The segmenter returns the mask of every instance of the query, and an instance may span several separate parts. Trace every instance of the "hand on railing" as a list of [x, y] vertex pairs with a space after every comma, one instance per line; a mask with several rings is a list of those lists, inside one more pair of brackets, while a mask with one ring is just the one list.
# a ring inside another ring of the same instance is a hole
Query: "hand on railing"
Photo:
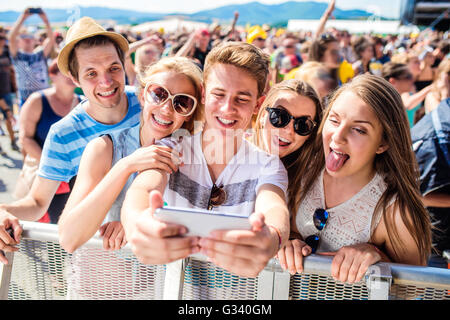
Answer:
[[277, 254], [278, 259], [282, 268], [288, 271], [292, 275], [303, 272], [303, 258], [311, 254], [312, 250], [303, 240], [299, 239], [292, 239], [287, 242], [286, 246], [280, 249]]
[[11, 214], [4, 210], [0, 209], [0, 262], [4, 264], [8, 264], [8, 261], [5, 256], [3, 252], [14, 252], [19, 250], [15, 245], [19, 244], [22, 229], [19, 223], [19, 219]]
[[127, 241], [125, 237], [125, 233], [122, 225], [120, 221], [112, 221], [105, 224], [101, 226], [99, 230], [100, 234], [103, 238], [103, 248], [106, 250], [118, 250], [122, 248], [122, 247], [126, 245]]
[[335, 252], [322, 252], [318, 254], [325, 255], [334, 256], [331, 267], [331, 275], [334, 279], [342, 282], [353, 283], [361, 281], [361, 280], [370, 266], [381, 260], [381, 255], [378, 249], [374, 245], [367, 243], [361, 243], [356, 245], [346, 246], [341, 248]]

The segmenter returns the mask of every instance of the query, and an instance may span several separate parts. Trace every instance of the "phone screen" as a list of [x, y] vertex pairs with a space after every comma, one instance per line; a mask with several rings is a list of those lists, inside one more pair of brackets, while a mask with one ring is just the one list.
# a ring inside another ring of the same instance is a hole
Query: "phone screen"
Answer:
[[34, 14], [38, 14], [42, 13], [42, 9], [40, 8], [30, 8], [29, 11], [29, 13]]

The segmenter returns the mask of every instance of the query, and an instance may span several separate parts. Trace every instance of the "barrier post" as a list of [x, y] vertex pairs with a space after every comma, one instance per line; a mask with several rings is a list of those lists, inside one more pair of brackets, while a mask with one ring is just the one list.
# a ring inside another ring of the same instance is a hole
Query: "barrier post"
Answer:
[[275, 272], [274, 275], [274, 289], [273, 300], [287, 300], [289, 299], [289, 295], [290, 283], [291, 276], [289, 272], [284, 271], [282, 272]]
[[272, 300], [273, 298], [274, 284], [274, 272], [263, 269], [258, 276], [258, 283], [257, 300]]
[[0, 263], [0, 300], [7, 300], [8, 298], [9, 287], [10, 283], [13, 264], [14, 253], [12, 252], [5, 252], [4, 254], [7, 260], [8, 260], [8, 264], [7, 265]]
[[392, 282], [392, 277], [391, 270], [389, 265], [384, 263], [377, 263], [376, 265], [372, 265], [367, 272], [366, 277], [366, 285], [369, 291], [369, 300], [389, 300], [390, 289]]
[[164, 287], [163, 300], [181, 300], [183, 293], [184, 275], [184, 271], [186, 264], [185, 259], [181, 259], [176, 261], [166, 264], [166, 270], [164, 283]]

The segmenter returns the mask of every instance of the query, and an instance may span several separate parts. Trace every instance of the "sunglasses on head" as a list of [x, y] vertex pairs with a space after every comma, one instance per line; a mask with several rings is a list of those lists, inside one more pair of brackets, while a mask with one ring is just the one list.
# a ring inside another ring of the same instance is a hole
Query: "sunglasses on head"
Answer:
[[213, 184], [213, 185], [208, 203], [208, 210], [212, 210], [213, 207], [216, 207], [222, 205], [226, 200], [227, 196], [222, 184], [219, 188], [216, 184]]
[[290, 123], [293, 118], [294, 122], [294, 132], [301, 136], [306, 136], [311, 134], [316, 124], [310, 117], [306, 116], [302, 116], [297, 118], [293, 117], [287, 110], [280, 108], [273, 108], [267, 107], [266, 109], [269, 114], [269, 120], [272, 125], [277, 128], [281, 128], [285, 127]]
[[[314, 211], [313, 218], [314, 224], [317, 230], [320, 231], [324, 228], [328, 219], [329, 214], [328, 213], [325, 209], [321, 209], [319, 208]], [[310, 246], [312, 250], [312, 253], [315, 253], [318, 247], [320, 239], [318, 234], [308, 236], [305, 240], [306, 244]]]
[[162, 86], [158, 84], [154, 83], [148, 83], [145, 88], [144, 93], [145, 100], [149, 103], [154, 103], [158, 105], [162, 105], [169, 99], [171, 100], [174, 111], [183, 116], [189, 116], [194, 112], [197, 105], [197, 99], [190, 95], [182, 93], [172, 95], [169, 90]]

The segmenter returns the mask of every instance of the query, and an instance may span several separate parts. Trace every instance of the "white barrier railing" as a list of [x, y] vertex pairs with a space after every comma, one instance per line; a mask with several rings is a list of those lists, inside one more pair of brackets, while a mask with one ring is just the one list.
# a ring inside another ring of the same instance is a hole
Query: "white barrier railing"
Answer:
[[24, 230], [18, 252], [9, 255], [10, 265], [0, 265], [0, 299], [154, 299], [193, 300], [208, 299], [237, 300], [336, 299], [424, 299], [429, 300], [443, 299], [450, 300], [450, 270], [437, 268], [411, 266], [389, 263], [377, 263], [369, 269], [364, 280], [355, 284], [347, 284], [334, 281], [330, 275], [331, 257], [312, 255], [304, 260], [304, 273], [293, 276], [282, 270], [277, 260], [272, 259], [261, 273], [255, 278], [244, 278], [230, 273], [206, 261], [200, 256], [194, 256], [165, 265], [142, 265], [132, 253], [128, 245], [117, 251], [106, 251], [102, 249], [103, 242], [98, 234], [71, 255], [66, 252], [58, 245], [57, 225], [28, 222], [21, 222]]

